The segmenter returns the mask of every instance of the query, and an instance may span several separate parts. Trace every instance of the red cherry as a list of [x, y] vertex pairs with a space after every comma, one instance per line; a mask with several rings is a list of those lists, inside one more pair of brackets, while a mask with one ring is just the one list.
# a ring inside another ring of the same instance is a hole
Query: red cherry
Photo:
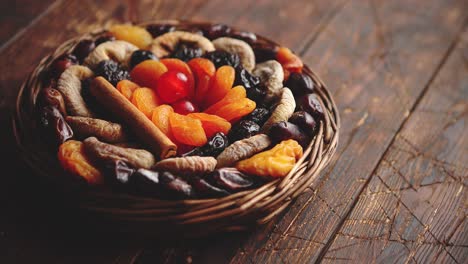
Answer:
[[171, 105], [176, 113], [184, 115], [186, 115], [190, 113], [198, 112], [199, 111], [198, 107], [191, 102], [187, 100], [181, 100], [176, 102]]
[[187, 76], [184, 73], [176, 71], [167, 71], [158, 78], [157, 83], [156, 90], [158, 94], [160, 99], [164, 102], [168, 103], [172, 103], [184, 98], [188, 95], [189, 84]]

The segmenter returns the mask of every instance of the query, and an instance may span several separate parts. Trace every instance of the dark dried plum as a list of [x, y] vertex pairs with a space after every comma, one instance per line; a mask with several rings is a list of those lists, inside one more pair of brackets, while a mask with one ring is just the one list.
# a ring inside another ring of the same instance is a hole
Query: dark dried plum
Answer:
[[214, 135], [204, 146], [196, 148], [182, 155], [183, 156], [213, 156], [215, 157], [219, 155], [229, 144], [228, 138], [221, 132], [219, 132]]
[[46, 139], [53, 144], [57, 146], [61, 144], [67, 140], [73, 137], [73, 132], [70, 126], [66, 122], [63, 116], [57, 107], [51, 106], [46, 106], [39, 110], [39, 115], [40, 113], [39, 119], [39, 123], [43, 130]]
[[194, 189], [198, 197], [206, 198], [221, 197], [231, 194], [227, 191], [217, 187], [209, 183], [205, 180], [198, 177], [191, 181], [191, 182]]
[[278, 48], [276, 45], [268, 43], [264, 41], [258, 41], [256, 42], [251, 44], [253, 50], [255, 54], [256, 63], [260, 63], [268, 60], [272, 60], [276, 59]]
[[299, 100], [299, 109], [300, 109], [307, 112], [313, 116], [316, 120], [316, 121], [321, 120], [324, 118], [324, 111], [321, 104], [319, 100], [315, 94], [309, 94], [302, 96]]
[[148, 50], [137, 50], [133, 52], [130, 59], [130, 67], [132, 68], [139, 64], [140, 63], [146, 60], [158, 60], [158, 59], [154, 53]]
[[260, 107], [253, 110], [249, 115], [244, 118], [245, 120], [249, 120], [254, 122], [261, 126], [266, 122], [270, 115], [270, 111], [269, 110], [265, 108]]
[[205, 37], [211, 40], [229, 35], [232, 30], [230, 27], [224, 24], [213, 24], [215, 25], [211, 25], [203, 27], [201, 29]]
[[53, 61], [50, 67], [50, 71], [53, 77], [57, 78], [68, 68], [73, 65], [78, 63], [78, 61], [75, 55], [71, 54], [63, 54]]
[[176, 28], [175, 26], [166, 24], [162, 24], [164, 25], [151, 25], [147, 26], [147, 30], [152, 36], [154, 38], [160, 35], [170, 32], [174, 31]]
[[269, 131], [269, 135], [273, 142], [277, 143], [285, 140], [292, 139], [297, 141], [301, 146], [306, 147], [310, 143], [310, 139], [305, 132], [301, 130], [298, 126], [292, 123], [283, 121], [273, 124]]
[[94, 50], [95, 46], [96, 46], [94, 41], [90, 39], [83, 39], [77, 44], [73, 50], [72, 54], [75, 55], [79, 62], [82, 63], [89, 53]]
[[257, 134], [260, 130], [260, 126], [256, 123], [252, 121], [246, 120], [242, 120], [234, 125], [231, 130], [229, 134], [229, 138], [231, 142], [232, 142], [246, 138], [250, 137]]
[[264, 99], [266, 95], [266, 91], [262, 87], [258, 86], [247, 90], [247, 97], [252, 100], [256, 102], [258, 107], [259, 106], [264, 105], [265, 103]]
[[317, 124], [312, 116], [308, 113], [304, 111], [298, 111], [300, 112], [295, 112], [289, 119], [288, 121], [298, 126], [305, 132], [310, 136], [313, 136], [316, 132], [317, 128]]
[[204, 54], [203, 53], [202, 49], [196, 46], [181, 42], [177, 46], [174, 50], [169, 57], [176, 58], [182, 60], [186, 62], [194, 58], [200, 57]]
[[194, 192], [192, 186], [185, 181], [181, 178], [176, 176], [171, 173], [166, 171], [159, 174], [159, 180], [164, 192], [165, 197], [169, 198], [182, 199], [194, 197]]
[[57, 90], [53, 88], [49, 87], [42, 88], [38, 96], [38, 105], [42, 107], [47, 106], [51, 106], [55, 107], [60, 111], [62, 115], [66, 116], [66, 110], [64, 100], [62, 94]]
[[114, 160], [104, 165], [107, 176], [110, 181], [119, 184], [125, 184], [129, 183], [130, 180], [135, 171], [136, 170], [131, 167], [125, 162], [121, 160]]
[[95, 40], [95, 46], [97, 46], [105, 42], [112, 41], [116, 40], [114, 36], [112, 34], [108, 33], [105, 34], [99, 37]]
[[130, 79], [130, 75], [128, 71], [126, 70], [116, 62], [112, 60], [105, 60], [100, 62], [96, 68], [95, 72], [96, 76], [101, 76], [103, 77], [115, 86], [116, 86], [119, 81], [126, 79]]
[[235, 69], [235, 77], [234, 86], [241, 85], [246, 89], [248, 90], [252, 88], [257, 87], [260, 83], [260, 79], [257, 77], [249, 73], [245, 68], [240, 65]]
[[257, 41], [257, 37], [254, 33], [245, 31], [233, 31], [230, 35], [230, 37], [239, 39], [244, 41], [251, 45]]
[[140, 195], [151, 196], [161, 196], [161, 187], [159, 179], [160, 175], [158, 172], [140, 168], [131, 176], [129, 183], [129, 187], [131, 191], [135, 193]]
[[315, 85], [311, 77], [305, 74], [294, 72], [292, 72], [289, 77], [287, 81], [285, 83], [285, 87], [286, 87], [290, 88], [293, 93], [295, 97], [303, 96], [305, 94], [313, 93]]
[[246, 175], [239, 171], [235, 168], [222, 168], [213, 172], [210, 176], [211, 181], [216, 185], [231, 192], [236, 192], [246, 190], [253, 187], [255, 183], [252, 178]]
[[216, 68], [218, 68], [224, 65], [228, 65], [233, 67], [236, 68], [240, 63], [240, 59], [238, 55], [237, 54], [233, 54], [225, 51], [220, 50], [216, 50], [211, 52], [207, 52], [204, 56], [206, 58], [212, 61]]

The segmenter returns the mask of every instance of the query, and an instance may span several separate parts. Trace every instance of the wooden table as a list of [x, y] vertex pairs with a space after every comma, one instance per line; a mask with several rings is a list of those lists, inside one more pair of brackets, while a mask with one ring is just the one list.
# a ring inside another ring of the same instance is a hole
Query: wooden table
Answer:
[[[468, 0], [394, 0], [390, 1], [366, 0], [304, 0], [300, 1], [250, 0], [137, 1], [95, 0], [3, 0], [0, 4], [0, 83], [2, 180], [0, 184], [0, 263], [171, 263], [175, 262], [216, 263], [294, 263], [325, 262], [407, 262], [468, 263], [468, 197], [467, 193], [468, 173], [468, 26]], [[192, 241], [182, 240], [169, 243], [162, 237], [159, 242], [125, 238], [93, 235], [80, 229], [81, 223], [64, 220], [73, 216], [54, 194], [23, 165], [15, 155], [9, 120], [19, 86], [40, 59], [66, 39], [113, 22], [138, 21], [174, 18], [206, 20], [226, 23], [270, 37], [296, 51], [327, 83], [339, 107], [342, 120], [339, 148], [334, 158], [316, 183], [289, 207], [287, 211], [267, 225], [247, 233], [226, 234]]]

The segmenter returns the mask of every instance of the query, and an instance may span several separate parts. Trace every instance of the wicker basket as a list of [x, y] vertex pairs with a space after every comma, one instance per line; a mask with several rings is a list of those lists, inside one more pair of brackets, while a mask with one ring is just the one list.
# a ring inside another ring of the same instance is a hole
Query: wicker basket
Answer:
[[[84, 38], [95, 38], [104, 31], [88, 34], [65, 42], [54, 52], [43, 59], [22, 86], [17, 99], [16, 112], [13, 124], [18, 146], [24, 159], [33, 170], [53, 183], [74, 203], [95, 219], [95, 223], [105, 224], [100, 226], [123, 232], [157, 235], [168, 233], [196, 236], [223, 231], [244, 230], [267, 222], [282, 211], [307, 188], [312, 185], [322, 170], [330, 160], [336, 149], [340, 124], [337, 108], [323, 82], [305, 65], [304, 71], [316, 82], [316, 91], [326, 111], [324, 121], [320, 123], [319, 131], [305, 150], [303, 156], [286, 177], [268, 183], [256, 189], [240, 192], [223, 198], [173, 201], [168, 201], [141, 197], [100, 189], [76, 188], [76, 182], [72, 182], [69, 177], [64, 177], [64, 172], [58, 163], [55, 153], [51, 153], [35, 131], [35, 110], [36, 98], [42, 86], [43, 72], [53, 60], [65, 52], [71, 51], [78, 41]], [[186, 21], [171, 21], [150, 22], [142, 25], [172, 24], [185, 29], [202, 25], [209, 25], [209, 23], [197, 23]], [[257, 35], [258, 40], [269, 44], [278, 45], [272, 41]]]

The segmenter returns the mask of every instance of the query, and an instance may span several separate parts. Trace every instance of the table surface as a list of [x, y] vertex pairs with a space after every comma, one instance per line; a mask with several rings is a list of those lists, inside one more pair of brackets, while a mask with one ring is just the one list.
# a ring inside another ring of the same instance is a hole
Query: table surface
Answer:
[[[468, 181], [468, 100], [468, 0], [396, 0], [390, 1], [368, 0], [304, 0], [300, 1], [250, 0], [135, 1], [97, 0], [1, 0], [0, 5], [0, 120], [4, 123], [0, 132], [2, 176], [0, 187], [0, 263], [256, 263], [363, 262], [409, 262], [468, 263], [467, 185]], [[342, 120], [339, 147], [333, 160], [321, 174], [320, 178], [281, 215], [268, 224], [246, 233], [223, 234], [201, 239], [168, 241], [164, 238], [153, 241], [95, 235], [81, 231], [80, 222], [64, 221], [69, 212], [66, 207], [48, 206], [61, 200], [27, 169], [16, 156], [9, 120], [19, 86], [40, 59], [67, 39], [111, 23], [129, 21], [137, 22], [167, 18], [191, 19], [221, 22], [264, 35], [294, 49], [328, 85], [340, 110]]]

